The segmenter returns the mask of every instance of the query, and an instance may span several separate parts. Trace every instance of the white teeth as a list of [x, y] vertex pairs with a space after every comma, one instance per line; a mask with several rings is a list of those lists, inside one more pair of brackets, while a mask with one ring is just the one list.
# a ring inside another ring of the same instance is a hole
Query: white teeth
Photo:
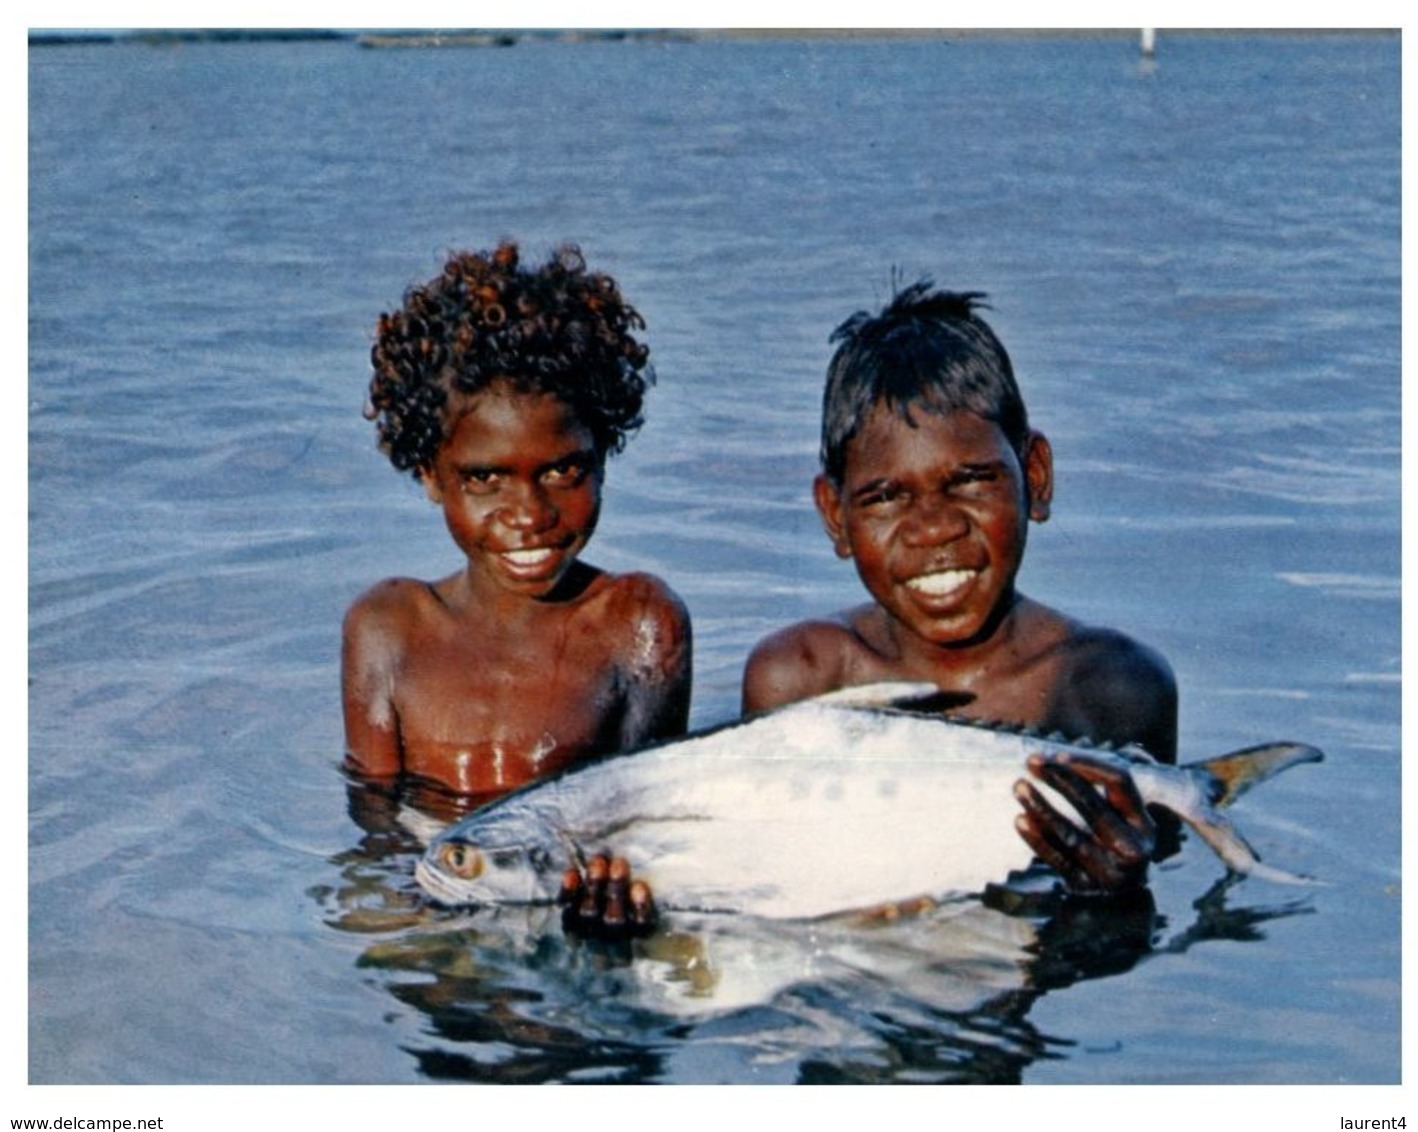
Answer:
[[549, 548], [537, 548], [539, 549], [516, 550], [504, 552], [504, 557], [514, 565], [521, 567], [532, 567], [543, 563], [551, 559], [555, 552]]
[[940, 596], [950, 593], [970, 581], [975, 576], [976, 570], [952, 569], [925, 574], [912, 579], [907, 583], [909, 587], [928, 596]]

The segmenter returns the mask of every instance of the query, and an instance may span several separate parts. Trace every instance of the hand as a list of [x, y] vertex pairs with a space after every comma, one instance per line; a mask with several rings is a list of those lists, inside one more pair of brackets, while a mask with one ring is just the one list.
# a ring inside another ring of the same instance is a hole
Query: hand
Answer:
[[649, 885], [642, 880], [632, 880], [628, 862], [603, 852], [587, 861], [584, 874], [575, 863], [565, 871], [558, 902], [563, 907], [562, 924], [567, 933], [586, 937], [617, 940], [651, 935], [658, 925], [658, 914]]
[[1030, 773], [1062, 795], [1084, 821], [1086, 830], [1059, 813], [1027, 779], [1016, 782], [1015, 795], [1025, 810], [1016, 819], [1016, 829], [1038, 856], [1060, 874], [1070, 891], [1077, 893], [1117, 892], [1144, 885], [1148, 864], [1156, 847], [1157, 831], [1130, 777], [1124, 771], [1083, 758], [1031, 756], [1027, 765]]

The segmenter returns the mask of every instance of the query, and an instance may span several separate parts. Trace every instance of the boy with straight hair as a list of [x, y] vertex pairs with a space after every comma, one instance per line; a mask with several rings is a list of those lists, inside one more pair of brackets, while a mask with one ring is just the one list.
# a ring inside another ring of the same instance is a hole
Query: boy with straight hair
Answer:
[[[1118, 631], [1085, 625], [1020, 593], [1015, 586], [1031, 523], [1048, 520], [1053, 496], [1052, 451], [1045, 436], [1031, 427], [1007, 352], [979, 312], [983, 295], [935, 290], [927, 279], [901, 290], [877, 316], [857, 312], [835, 331], [824, 399], [820, 474], [814, 482], [814, 501], [838, 556], [851, 559], [872, 601], [822, 619], [805, 621], [776, 632], [753, 649], [743, 677], [743, 709], [760, 711], [848, 686], [891, 680], [929, 681], [966, 704], [959, 714], [1118, 744], [1137, 744], [1165, 763], [1176, 759], [1177, 693], [1172, 670], [1161, 656]], [[1156, 843], [1156, 829], [1127, 778], [1090, 764], [1035, 762], [1030, 770], [1074, 804], [1087, 830], [1063, 818], [1027, 780], [1018, 784], [1020, 834], [1075, 892], [1113, 891], [1141, 884]]]

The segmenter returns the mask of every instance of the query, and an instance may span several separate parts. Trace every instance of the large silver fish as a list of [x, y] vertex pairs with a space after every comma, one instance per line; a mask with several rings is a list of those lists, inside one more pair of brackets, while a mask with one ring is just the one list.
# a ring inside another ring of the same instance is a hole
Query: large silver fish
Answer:
[[1252, 784], [1295, 764], [1323, 758], [1314, 747], [1290, 743], [1263, 746], [1180, 768], [1159, 764], [1137, 749], [1109, 750], [905, 710], [910, 701], [937, 692], [932, 686], [889, 684], [851, 688], [668, 743], [594, 761], [505, 796], [459, 821], [434, 838], [416, 868], [417, 880], [436, 901], [452, 906], [554, 901], [566, 865], [605, 849], [628, 859], [634, 875], [649, 882], [661, 908], [803, 919], [913, 898], [972, 894], [1030, 864], [1032, 853], [1013, 826], [1019, 807], [1011, 791], [1030, 755], [1083, 757], [1127, 768], [1144, 802], [1167, 808], [1195, 829], [1233, 871], [1291, 882], [1303, 879], [1263, 865], [1219, 810]]

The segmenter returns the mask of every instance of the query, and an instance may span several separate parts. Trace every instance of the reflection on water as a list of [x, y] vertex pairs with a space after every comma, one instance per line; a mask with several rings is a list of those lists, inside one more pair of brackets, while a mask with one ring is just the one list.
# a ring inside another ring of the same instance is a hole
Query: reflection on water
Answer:
[[390, 790], [352, 781], [348, 786], [351, 815], [364, 833], [358, 845], [332, 858], [343, 883], [310, 890], [332, 929], [368, 938], [357, 962], [393, 999], [424, 1017], [423, 1040], [405, 1046], [423, 1077], [505, 1083], [564, 1081], [662, 1082], [760, 1080], [824, 1083], [920, 1082], [1017, 1083], [1035, 1060], [1070, 1058], [1074, 1042], [1043, 1032], [1027, 1018], [1036, 1002], [1080, 982], [1109, 978], [1212, 941], [1262, 943], [1266, 922], [1312, 911], [1306, 897], [1278, 904], [1231, 906], [1234, 878], [1223, 879], [1193, 902], [1190, 922], [1170, 925], [1148, 891], [1115, 900], [1068, 898], [1026, 883], [887, 921], [838, 916], [811, 921], [768, 921], [739, 916], [670, 914], [654, 937], [621, 943], [564, 936], [554, 906], [447, 910], [426, 903], [412, 879], [412, 864], [437, 822], [409, 804], [428, 797], [426, 785]]

